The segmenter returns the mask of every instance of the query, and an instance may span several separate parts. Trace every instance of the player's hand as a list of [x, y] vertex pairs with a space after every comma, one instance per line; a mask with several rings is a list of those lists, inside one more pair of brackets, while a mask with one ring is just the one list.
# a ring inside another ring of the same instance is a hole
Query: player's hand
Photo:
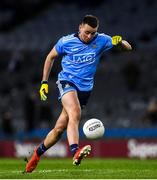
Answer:
[[39, 93], [40, 93], [40, 97], [42, 101], [46, 101], [47, 99], [47, 95], [45, 94], [48, 94], [48, 82], [46, 81], [42, 81], [41, 87]]
[[112, 38], [112, 45], [116, 46], [117, 45], [122, 42], [122, 37], [118, 35], [114, 36]]

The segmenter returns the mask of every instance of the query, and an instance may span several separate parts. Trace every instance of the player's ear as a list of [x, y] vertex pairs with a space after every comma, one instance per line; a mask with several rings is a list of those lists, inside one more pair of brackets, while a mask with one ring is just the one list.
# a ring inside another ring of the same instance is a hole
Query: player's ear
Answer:
[[81, 31], [82, 25], [81, 23], [79, 26], [79, 33]]

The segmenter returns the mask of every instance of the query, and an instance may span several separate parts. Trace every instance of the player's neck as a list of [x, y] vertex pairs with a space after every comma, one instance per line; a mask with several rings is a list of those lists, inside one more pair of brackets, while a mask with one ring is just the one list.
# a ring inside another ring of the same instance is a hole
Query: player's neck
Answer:
[[79, 32], [75, 34], [75, 38], [76, 36], [82, 43], [87, 44], [89, 44], [98, 36], [96, 35], [97, 36], [93, 36], [95, 37], [88, 42], [85, 42], [81, 37]]

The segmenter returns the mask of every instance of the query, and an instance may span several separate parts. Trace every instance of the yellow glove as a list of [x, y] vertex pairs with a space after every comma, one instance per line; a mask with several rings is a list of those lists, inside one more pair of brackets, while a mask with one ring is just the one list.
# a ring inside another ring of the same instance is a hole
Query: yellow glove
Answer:
[[48, 93], [48, 82], [46, 81], [42, 81], [42, 83], [39, 93], [40, 93], [40, 97], [42, 101], [46, 101], [47, 99], [46, 93], [47, 95]]
[[118, 35], [114, 36], [112, 38], [112, 45], [116, 45], [115, 46], [122, 42], [122, 37]]

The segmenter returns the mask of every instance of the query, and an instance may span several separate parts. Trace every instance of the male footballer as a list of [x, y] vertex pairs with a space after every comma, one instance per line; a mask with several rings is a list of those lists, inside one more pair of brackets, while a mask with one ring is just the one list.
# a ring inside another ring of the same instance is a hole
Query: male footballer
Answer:
[[65, 129], [67, 130], [67, 138], [69, 145], [70, 150], [73, 157], [73, 165], [80, 165], [82, 159], [88, 155], [91, 151], [91, 146], [87, 145], [83, 147], [79, 147], [79, 124], [81, 117], [81, 109], [86, 105], [92, 91], [94, 82], [94, 77], [100, 58], [102, 54], [110, 49], [115, 46], [121, 46], [125, 50], [131, 50], [132, 48], [130, 44], [126, 41], [122, 39], [122, 37], [117, 35], [112, 37], [103, 33], [98, 33], [99, 22], [98, 18], [92, 15], [86, 15], [82, 20], [79, 26], [78, 32], [70, 35], [65, 36], [59, 39], [50, 52], [47, 56], [44, 65], [40, 91], [40, 96], [42, 101], [46, 101], [48, 92], [48, 83], [49, 75], [55, 59], [59, 56], [62, 56], [62, 62], [61, 60], [62, 69], [58, 75], [58, 79], [56, 83], [58, 87], [59, 93], [59, 97], [58, 97], [62, 104], [62, 110], [60, 115], [56, 122], [55, 126], [48, 134], [44, 140], [39, 146], [35, 148], [34, 152], [31, 158], [26, 165], [25, 172], [32, 172], [36, 167], [39, 161], [42, 154], [51, 147], [59, 140]]

